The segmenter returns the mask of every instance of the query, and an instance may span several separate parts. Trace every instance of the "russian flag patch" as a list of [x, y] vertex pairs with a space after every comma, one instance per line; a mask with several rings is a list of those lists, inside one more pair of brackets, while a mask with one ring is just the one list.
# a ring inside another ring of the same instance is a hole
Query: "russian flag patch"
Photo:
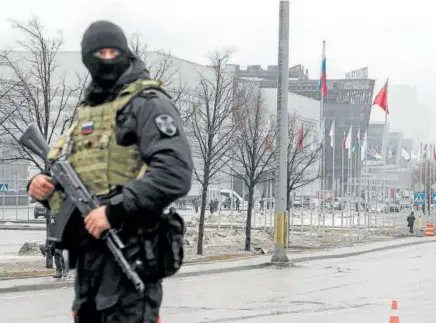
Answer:
[[88, 134], [92, 133], [94, 129], [94, 125], [93, 122], [88, 122], [81, 125], [81, 133], [84, 134]]

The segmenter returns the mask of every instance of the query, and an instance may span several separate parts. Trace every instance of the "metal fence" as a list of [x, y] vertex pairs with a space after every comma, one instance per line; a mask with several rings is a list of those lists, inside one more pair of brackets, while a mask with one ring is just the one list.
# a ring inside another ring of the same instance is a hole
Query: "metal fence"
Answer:
[[[409, 235], [406, 219], [410, 211], [406, 210], [400, 212], [382, 213], [359, 212], [347, 210], [321, 214], [320, 210], [308, 208], [293, 208], [289, 214], [288, 219], [289, 223], [288, 230], [288, 248], [302, 248], [338, 246], [344, 246], [361, 241], [376, 241]], [[234, 229], [246, 229], [246, 211], [226, 210], [220, 209], [212, 214], [207, 210], [205, 223], [207, 227], [219, 230]], [[271, 241], [273, 237], [274, 213], [272, 208], [261, 210], [257, 205], [252, 216], [252, 237], [256, 236], [259, 232], [266, 231], [270, 233]], [[415, 235], [421, 235], [419, 228], [425, 227], [424, 221], [431, 222], [431, 217], [423, 218], [420, 225], [417, 217], [415, 228]], [[193, 212], [188, 211], [195, 218], [199, 216]], [[432, 220], [436, 220], [434, 215]]]
[[396, 236], [403, 236], [408, 234], [406, 218], [409, 213], [407, 211], [386, 213], [381, 213], [359, 212], [347, 210], [344, 212], [327, 213], [323, 214], [309, 210], [300, 209], [291, 213], [289, 219], [290, 223], [289, 228], [289, 246], [323, 246], [344, 245], [361, 241], [387, 239]]
[[0, 178], [0, 220], [28, 220], [34, 218], [34, 211], [35, 203], [30, 203], [31, 201], [28, 195], [27, 190], [28, 178], [20, 178], [16, 177]]

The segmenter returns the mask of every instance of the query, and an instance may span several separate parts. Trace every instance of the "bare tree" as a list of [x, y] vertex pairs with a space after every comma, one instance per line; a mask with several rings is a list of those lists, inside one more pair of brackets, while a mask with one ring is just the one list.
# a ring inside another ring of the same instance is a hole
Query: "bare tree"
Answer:
[[169, 93], [172, 97], [174, 103], [176, 103], [182, 117], [182, 121], [186, 122], [192, 114], [189, 96], [190, 92], [187, 86], [183, 82], [179, 71], [170, 52], [163, 50], [157, 50], [155, 53], [158, 59], [150, 60], [150, 51], [147, 43], [143, 41], [143, 37], [139, 32], [135, 32], [130, 38], [129, 43], [130, 47], [134, 54], [144, 62], [151, 78], [162, 82], [163, 86], [166, 87]]
[[35, 123], [49, 144], [68, 128], [72, 125], [77, 111], [77, 107], [83, 93], [86, 77], [78, 75], [76, 84], [70, 86], [66, 81], [66, 76], [59, 72], [56, 62], [56, 56], [63, 43], [62, 36], [60, 32], [54, 37], [45, 35], [43, 27], [35, 17], [25, 22], [13, 21], [13, 27], [19, 30], [23, 36], [22, 40], [17, 41], [18, 45], [26, 51], [16, 52], [6, 51], [0, 54], [1, 67], [3, 72], [1, 81], [2, 85], [8, 85], [11, 89], [0, 100], [1, 107], [0, 117], [6, 117], [9, 113], [11, 115], [2, 127], [6, 136], [2, 136], [2, 143], [11, 150], [5, 154], [4, 161], [25, 160], [30, 161], [42, 171], [45, 167], [44, 163], [19, 145], [17, 138], [28, 124]]
[[200, 75], [200, 82], [191, 101], [193, 114], [190, 119], [189, 130], [194, 142], [193, 145], [193, 157], [198, 161], [197, 166], [194, 171], [195, 176], [201, 186], [201, 195], [200, 218], [198, 232], [198, 237], [197, 254], [203, 254], [204, 223], [208, 188], [212, 180], [228, 163], [231, 158], [231, 145], [234, 140], [235, 127], [232, 121], [232, 116], [234, 108], [234, 78], [224, 73], [224, 69], [231, 55], [231, 51], [216, 52], [210, 56], [210, 66], [214, 71], [214, 79], [209, 79], [205, 75]]
[[259, 89], [254, 83], [244, 88], [244, 104], [235, 109], [234, 116], [234, 122], [237, 128], [234, 138], [235, 145], [234, 148], [233, 160], [230, 167], [234, 176], [245, 184], [248, 190], [248, 203], [245, 233], [245, 250], [250, 252], [251, 246], [251, 223], [254, 204], [254, 194], [256, 185], [268, 181], [270, 170], [270, 165], [273, 159], [273, 153], [270, 144], [272, 141], [275, 133], [264, 105], [264, 100]]
[[316, 124], [298, 117], [295, 115], [289, 115], [288, 128], [289, 140], [288, 147], [287, 176], [287, 208], [290, 209], [290, 193], [297, 189], [305, 186], [319, 178], [319, 171], [318, 167], [315, 167], [322, 153], [322, 147], [317, 142], [315, 138], [316, 130]]

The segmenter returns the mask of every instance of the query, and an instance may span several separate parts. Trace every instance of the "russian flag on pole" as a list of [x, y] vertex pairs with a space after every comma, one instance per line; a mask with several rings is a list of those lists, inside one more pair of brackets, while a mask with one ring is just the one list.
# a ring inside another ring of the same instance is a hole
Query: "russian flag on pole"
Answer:
[[321, 72], [320, 79], [318, 85], [318, 90], [322, 91], [323, 96], [326, 96], [328, 91], [327, 84], [326, 64], [326, 56], [325, 45], [326, 41], [323, 41], [322, 57], [321, 62]]

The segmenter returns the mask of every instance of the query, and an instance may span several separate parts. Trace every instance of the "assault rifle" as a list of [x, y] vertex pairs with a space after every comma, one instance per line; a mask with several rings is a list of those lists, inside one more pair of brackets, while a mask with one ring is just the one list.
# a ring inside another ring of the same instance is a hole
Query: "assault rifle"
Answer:
[[[40, 131], [35, 125], [31, 125], [25, 131], [19, 139], [19, 143], [24, 147], [30, 150], [45, 161], [48, 166], [52, 177], [56, 185], [60, 187], [60, 191], [64, 199], [64, 203], [61, 212], [56, 215], [56, 220], [53, 235], [49, 240], [56, 241], [61, 241], [66, 226], [70, 218], [76, 209], [79, 211], [82, 217], [86, 217], [92, 210], [101, 206], [100, 202], [96, 197], [91, 195], [86, 188], [71, 165], [67, 160], [48, 160], [47, 155], [49, 151], [49, 147]], [[131, 266], [123, 254], [125, 246], [114, 229], [110, 229], [102, 234], [102, 238], [113, 255], [116, 261], [126, 275], [133, 283], [136, 289], [142, 293], [145, 287], [143, 282], [135, 270], [143, 264], [139, 259]]]

